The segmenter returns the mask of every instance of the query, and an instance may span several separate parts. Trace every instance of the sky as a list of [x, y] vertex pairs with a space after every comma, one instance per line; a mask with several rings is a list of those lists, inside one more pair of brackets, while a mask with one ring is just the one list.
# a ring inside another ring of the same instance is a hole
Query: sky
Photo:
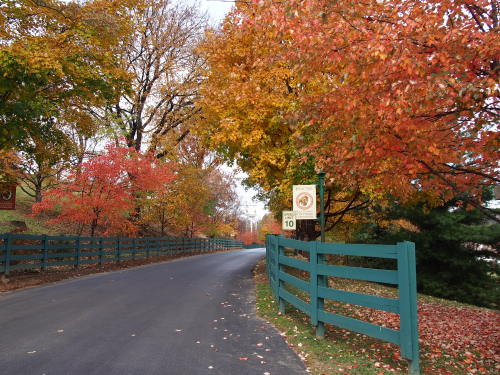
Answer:
[[[241, 182], [247, 175], [241, 171], [236, 174], [236, 189], [241, 201], [241, 205], [242, 211], [246, 213], [247, 218], [254, 221], [260, 220], [263, 216], [269, 212], [265, 207], [264, 202], [256, 201], [252, 198], [257, 194], [257, 191], [253, 189], [245, 189], [241, 183]], [[201, 0], [197, 1], [183, 0], [177, 0], [181, 2], [186, 1], [193, 3], [198, 2], [202, 10], [207, 11], [212, 25], [216, 26], [222, 21], [224, 17], [234, 5], [234, 2], [230, 1], [212, 0]], [[228, 167], [224, 167], [230, 170], [235, 170]]]
[[213, 24], [218, 24], [224, 17], [234, 4], [234, 2], [221, 0], [200, 0], [200, 4], [203, 10], [207, 11], [210, 17]]

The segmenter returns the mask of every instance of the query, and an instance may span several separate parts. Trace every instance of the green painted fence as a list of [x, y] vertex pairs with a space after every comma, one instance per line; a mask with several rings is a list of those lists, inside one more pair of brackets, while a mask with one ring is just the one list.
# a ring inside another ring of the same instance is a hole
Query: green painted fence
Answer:
[[[395, 344], [400, 346], [401, 356], [409, 360], [409, 372], [413, 375], [419, 374], [419, 353], [416, 282], [415, 245], [411, 241], [389, 245], [342, 244], [298, 241], [274, 235], [268, 235], [266, 239], [266, 256], [268, 277], [275, 298], [279, 301], [280, 311], [285, 314], [285, 301], [310, 316], [311, 324], [315, 326], [317, 337], [324, 337], [324, 324], [328, 323]], [[356, 319], [325, 311], [324, 306], [325, 299], [377, 309], [399, 314], [400, 318], [400, 330], [395, 330], [380, 326]], [[328, 288], [327, 276], [397, 285], [399, 290], [399, 300]], [[393, 259], [397, 261], [397, 270], [389, 270], [329, 265], [325, 261], [325, 255], [342, 255], [362, 257]], [[285, 248], [309, 252], [309, 261], [285, 256]], [[308, 272], [310, 276], [307, 282], [286, 272], [286, 266]], [[285, 285], [290, 285], [309, 294], [309, 303], [286, 290]]]
[[69, 265], [76, 267], [85, 264], [100, 264], [160, 256], [194, 252], [203, 253], [232, 248], [242, 248], [243, 242], [225, 239], [201, 238], [124, 238], [90, 237], [43, 236], [16, 234], [0, 234], [0, 272], [8, 275], [11, 271], [18, 270], [38, 269], [45, 270], [49, 267]]

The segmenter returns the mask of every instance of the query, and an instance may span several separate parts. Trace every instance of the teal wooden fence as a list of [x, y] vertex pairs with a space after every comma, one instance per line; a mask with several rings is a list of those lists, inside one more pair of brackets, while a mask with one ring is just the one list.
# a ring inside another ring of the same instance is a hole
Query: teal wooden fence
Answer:
[[[311, 324], [315, 326], [317, 337], [324, 337], [324, 324], [327, 323], [399, 345], [402, 357], [409, 360], [409, 372], [413, 375], [419, 374], [419, 355], [417, 309], [415, 251], [414, 243], [406, 242], [390, 245], [342, 244], [298, 241], [274, 235], [268, 235], [266, 239], [266, 256], [268, 277], [275, 299], [279, 301], [280, 311], [285, 314], [285, 301], [310, 316]], [[325, 299], [377, 309], [399, 314], [400, 318], [400, 329], [396, 330], [380, 326], [356, 319], [325, 311], [324, 304]], [[328, 288], [327, 276], [397, 285], [399, 290], [399, 299], [392, 299]], [[326, 254], [393, 259], [397, 261], [397, 270], [389, 270], [330, 265], [325, 263]], [[309, 253], [309, 261], [286, 256], [285, 248], [300, 250]], [[310, 276], [308, 282], [287, 273], [285, 266], [308, 272]], [[309, 303], [298, 297], [285, 288], [286, 283], [309, 294]]]
[[157, 256], [196, 252], [203, 253], [232, 248], [242, 248], [243, 242], [225, 239], [201, 238], [124, 238], [90, 237], [42, 236], [15, 234], [0, 234], [0, 272], [8, 275], [11, 271], [18, 270], [38, 269], [45, 270], [50, 267], [57, 266], [71, 265], [77, 267], [86, 264], [103, 264], [109, 262], [118, 262], [122, 260], [132, 260]]

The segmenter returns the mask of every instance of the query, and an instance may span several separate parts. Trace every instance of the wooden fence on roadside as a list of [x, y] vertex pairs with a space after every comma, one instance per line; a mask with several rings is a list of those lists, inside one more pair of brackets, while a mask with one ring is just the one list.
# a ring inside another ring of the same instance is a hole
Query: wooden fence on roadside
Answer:
[[[409, 359], [409, 372], [413, 375], [419, 374], [419, 353], [415, 253], [415, 245], [411, 242], [405, 242], [394, 245], [342, 244], [298, 241], [274, 235], [268, 235], [266, 239], [266, 255], [268, 278], [275, 298], [279, 303], [280, 311], [285, 314], [285, 301], [309, 316], [312, 325], [316, 327], [317, 337], [324, 337], [324, 324], [327, 323], [373, 337], [396, 344], [400, 347], [401, 357]], [[400, 322], [399, 330], [392, 329], [324, 310], [325, 299], [386, 311], [399, 314]], [[330, 288], [326, 277], [335, 277], [396, 285], [399, 290], [399, 299], [393, 299]], [[397, 262], [397, 270], [392, 270], [330, 265], [325, 262], [325, 255], [340, 255], [344, 256], [392, 259]], [[308, 253], [308, 261], [284, 255], [287, 248]], [[303, 280], [287, 272], [288, 267], [309, 273], [308, 280]], [[294, 294], [289, 285], [308, 294], [309, 302]]]
[[242, 248], [242, 242], [234, 240], [211, 238], [130, 238], [92, 237], [76, 237], [16, 234], [0, 234], [0, 272], [8, 275], [11, 271], [18, 270], [40, 269], [44, 270], [56, 266], [73, 266], [77, 268], [81, 265], [90, 264], [102, 264], [112, 262], [186, 253], [205, 253], [233, 248]]

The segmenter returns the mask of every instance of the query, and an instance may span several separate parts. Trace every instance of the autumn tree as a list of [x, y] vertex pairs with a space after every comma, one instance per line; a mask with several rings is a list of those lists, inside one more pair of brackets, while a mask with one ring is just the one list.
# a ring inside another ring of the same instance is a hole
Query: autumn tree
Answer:
[[180, 235], [186, 237], [192, 237], [199, 233], [205, 223], [206, 216], [204, 210], [205, 205], [208, 198], [208, 193], [203, 181], [203, 172], [195, 167], [179, 167], [175, 172], [175, 180], [171, 183], [166, 191], [158, 192], [151, 197], [142, 208], [141, 217], [142, 222], [151, 230], [157, 229], [160, 234]]
[[57, 208], [56, 216], [51, 222], [58, 223], [75, 223], [80, 226], [80, 234], [86, 225], [89, 229], [90, 236], [94, 236], [99, 230], [105, 235], [135, 235], [139, 228], [137, 222], [131, 219], [137, 205], [141, 205], [151, 195], [164, 191], [174, 178], [170, 165], [161, 163], [151, 154], [141, 154], [131, 148], [112, 146], [107, 146], [104, 154], [96, 156], [82, 163], [81, 168], [73, 173], [62, 183], [46, 193], [43, 201], [34, 205], [33, 210], [34, 214], [39, 214], [44, 211], [50, 211]]
[[221, 30], [209, 30], [205, 42], [198, 48], [207, 61], [207, 67], [198, 102], [202, 109], [204, 119], [196, 129], [209, 147], [216, 150], [228, 162], [236, 161], [243, 170], [248, 173], [250, 183], [259, 183], [266, 191], [283, 178], [283, 173], [296, 150], [293, 139], [294, 126], [283, 117], [294, 105], [297, 89], [293, 71], [285, 64], [271, 64], [263, 63], [268, 57], [279, 53], [280, 46], [276, 45], [276, 29], [269, 27], [266, 33], [261, 34], [250, 29], [241, 29], [240, 24], [245, 15], [242, 13], [250, 8], [241, 6], [241, 13], [231, 13], [223, 23]]
[[72, 144], [64, 139], [60, 140], [51, 138], [51, 139], [44, 140], [30, 136], [17, 152], [18, 157], [17, 162], [13, 165], [16, 171], [17, 179], [20, 183], [20, 188], [29, 196], [34, 198], [35, 202], [42, 202], [42, 193], [56, 186], [62, 172], [69, 168], [69, 160], [72, 149]]
[[15, 167], [18, 161], [17, 156], [13, 150], [9, 149], [0, 149], [0, 182], [17, 182], [17, 171]]
[[282, 230], [281, 225], [272, 214], [266, 214], [262, 219], [259, 226], [258, 231], [258, 238], [261, 243], [264, 243], [267, 234], [282, 234]]
[[[244, 22], [256, 16], [261, 8], [238, 4], [238, 9], [227, 17], [221, 30], [211, 30], [200, 49], [207, 60], [206, 78], [203, 82], [199, 104], [203, 111], [203, 118], [196, 130], [206, 143], [227, 161], [235, 161], [248, 175], [247, 184], [260, 188], [262, 198], [268, 201], [270, 208], [275, 215], [291, 208], [291, 189], [294, 184], [316, 183], [318, 171], [313, 157], [304, 158], [301, 152], [300, 141], [304, 118], [298, 115], [290, 115], [297, 106], [305, 88], [294, 66], [284, 60], [273, 61], [272, 56], [280, 56], [283, 47], [278, 29], [269, 24], [264, 29]], [[325, 209], [328, 230], [337, 225], [347, 212], [364, 209], [370, 200], [356, 186], [347, 190], [340, 184], [327, 178]], [[319, 236], [319, 227], [312, 221], [300, 222], [298, 238], [315, 239]]]
[[237, 236], [237, 240], [240, 241], [241, 241], [245, 244], [243, 245], [250, 245], [254, 243], [258, 243], [259, 240], [257, 232], [254, 232], [246, 231], [241, 233]]
[[228, 236], [234, 235], [237, 224], [237, 216], [238, 202], [234, 187], [233, 176], [220, 168], [220, 159], [215, 156], [213, 152], [204, 147], [196, 136], [192, 134], [186, 135], [183, 142], [177, 142], [177, 138], [185, 129], [184, 124], [177, 129], [175, 129], [162, 139], [162, 147], [165, 151], [164, 159], [172, 161], [176, 164], [176, 178], [167, 191], [154, 196], [146, 202], [141, 216], [144, 223], [152, 230], [156, 228], [159, 233], [169, 233], [175, 235], [181, 235], [190, 237], [200, 235], [211, 237]]
[[[197, 5], [187, 5], [169, 0], [154, 1], [146, 0], [144, 6], [131, 14], [135, 31], [125, 42], [121, 52], [124, 68], [132, 77], [132, 90], [126, 92], [112, 105], [107, 107], [105, 111], [93, 112], [104, 121], [110, 121], [117, 129], [118, 136], [125, 136], [128, 147], [133, 147], [137, 150], [145, 149], [158, 154], [162, 154], [161, 139], [173, 130], [186, 123], [198, 110], [192, 103], [197, 94], [200, 77], [200, 67], [203, 62], [194, 49], [207, 22], [206, 15], [200, 13]], [[190, 132], [186, 126], [184, 133], [178, 136], [178, 141], [182, 140], [184, 135]]]
[[333, 220], [345, 218], [344, 213], [362, 208], [372, 201], [386, 200], [389, 193], [404, 200], [411, 199], [420, 191], [430, 192], [426, 198], [436, 206], [450, 197], [460, 195], [466, 204], [475, 206], [494, 220], [498, 220], [481, 202], [482, 187], [498, 182], [498, 53], [494, 47], [498, 43], [496, 2], [483, 1], [473, 5], [465, 1], [433, 1], [421, 3], [410, 1], [370, 1], [361, 3], [293, 0], [284, 2], [264, 1], [237, 4], [236, 10], [227, 17], [221, 31], [209, 36], [206, 50], [209, 68], [203, 99], [208, 125], [204, 131], [223, 155], [235, 158], [250, 175], [250, 181], [258, 182], [267, 196], [275, 197], [275, 206], [284, 205], [286, 191], [294, 181], [311, 181], [318, 170], [324, 170], [331, 189]]
[[122, 38], [129, 33], [130, 29], [128, 14], [138, 1], [93, 0], [82, 3], [51, 0], [18, 1], [6, 0], [0, 6], [0, 125], [2, 129], [0, 136], [0, 147], [22, 144], [29, 136], [41, 139], [48, 139], [60, 134], [56, 119], [61, 117], [62, 112], [91, 105], [101, 105], [110, 100], [126, 88], [129, 78], [116, 59], [117, 48]]
[[[467, 205], [475, 207], [494, 220], [499, 219], [481, 203], [483, 187], [499, 183], [498, 102], [499, 61], [498, 1], [371, 1], [355, 3], [344, 1], [292, 1], [283, 2], [259, 1], [266, 10], [245, 21], [263, 32], [270, 21], [279, 29], [281, 38], [290, 46], [277, 57], [278, 61], [288, 60], [294, 67], [307, 87], [300, 99], [300, 113], [305, 114], [300, 140], [301, 150], [313, 157], [317, 166], [348, 185], [358, 187], [370, 197], [381, 197], [388, 193], [404, 199], [409, 199], [416, 190], [434, 192], [434, 198], [439, 204], [459, 195]], [[321, 81], [318, 90], [314, 84]]]
[[226, 172], [220, 169], [213, 169], [207, 177], [207, 186], [210, 193], [210, 197], [206, 209], [208, 219], [205, 228], [205, 234], [209, 237], [231, 237], [236, 235], [237, 218], [239, 211], [238, 197], [235, 190], [234, 174]]

